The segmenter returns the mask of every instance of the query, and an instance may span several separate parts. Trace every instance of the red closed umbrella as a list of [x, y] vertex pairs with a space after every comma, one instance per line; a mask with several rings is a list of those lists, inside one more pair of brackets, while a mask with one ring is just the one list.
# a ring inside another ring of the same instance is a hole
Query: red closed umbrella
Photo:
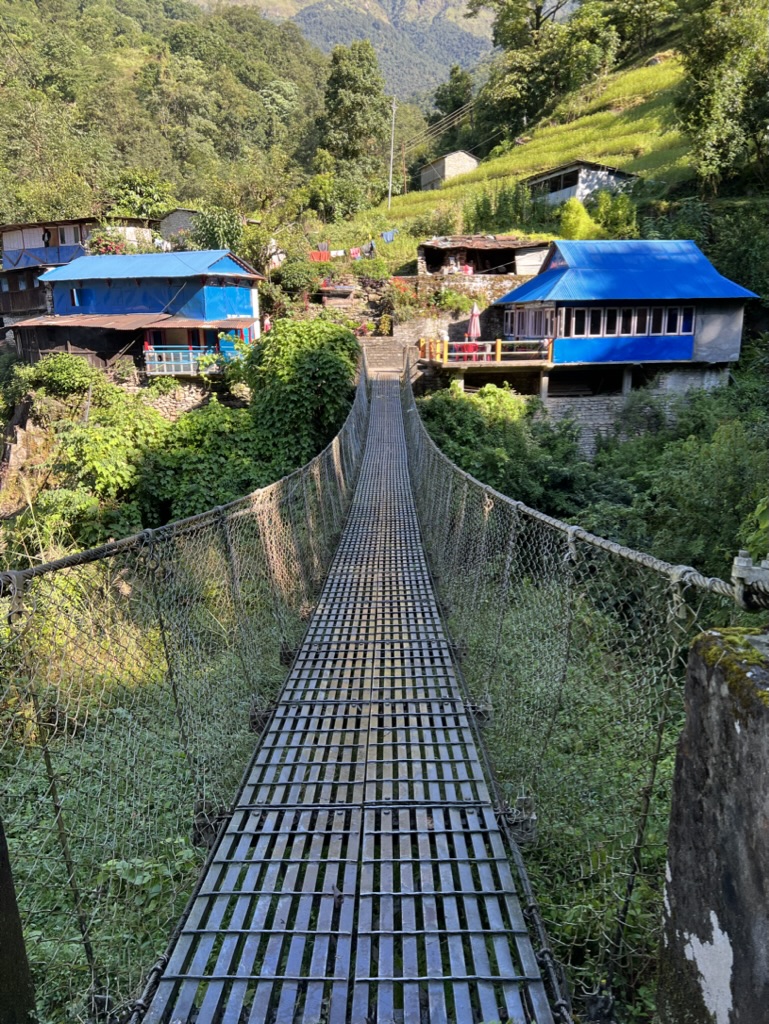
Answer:
[[471, 312], [468, 326], [467, 335], [468, 339], [472, 341], [476, 341], [481, 338], [480, 311], [476, 301], [474, 302]]

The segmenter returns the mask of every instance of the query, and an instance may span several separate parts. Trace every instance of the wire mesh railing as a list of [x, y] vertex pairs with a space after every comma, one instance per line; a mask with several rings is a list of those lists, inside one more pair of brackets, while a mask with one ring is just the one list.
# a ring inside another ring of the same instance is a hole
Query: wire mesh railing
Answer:
[[614, 993], [633, 1008], [632, 1020], [650, 1019], [657, 952], [675, 746], [683, 720], [683, 684], [687, 650], [692, 638], [705, 627], [747, 622], [730, 584], [631, 550], [544, 515], [489, 488], [459, 469], [435, 446], [420, 418], [407, 372], [402, 395], [411, 477], [432, 573], [469, 692], [485, 723], [484, 733], [504, 802], [499, 810], [524, 848], [525, 862], [558, 960], [564, 965], [578, 1005], [602, 1021]]
[[41, 1021], [122, 1020], [140, 990], [148, 969], [162, 951], [190, 895], [206, 855], [223, 823], [293, 652], [301, 638], [345, 521], [365, 441], [370, 400], [364, 367], [349, 418], [328, 448], [303, 468], [272, 485], [221, 508], [42, 566], [0, 576], [0, 804]]

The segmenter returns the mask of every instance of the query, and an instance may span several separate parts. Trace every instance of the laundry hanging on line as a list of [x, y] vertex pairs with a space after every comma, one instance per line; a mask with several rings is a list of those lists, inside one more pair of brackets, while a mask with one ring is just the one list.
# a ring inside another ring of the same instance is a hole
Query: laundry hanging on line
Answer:
[[396, 234], [398, 234], [398, 229], [391, 229], [381, 233], [381, 237], [384, 241], [388, 243], [392, 243]]
[[338, 258], [343, 257], [347, 254], [345, 249], [340, 249], [338, 250], [331, 250], [330, 253], [331, 258]]
[[349, 254], [352, 259], [357, 260], [361, 258], [361, 250], [358, 246], [350, 249]]
[[318, 244], [318, 251], [325, 252], [330, 252], [330, 242], [322, 242]]
[[327, 251], [316, 250], [310, 252], [309, 257], [310, 261], [315, 262], [326, 262], [330, 261], [330, 253]]

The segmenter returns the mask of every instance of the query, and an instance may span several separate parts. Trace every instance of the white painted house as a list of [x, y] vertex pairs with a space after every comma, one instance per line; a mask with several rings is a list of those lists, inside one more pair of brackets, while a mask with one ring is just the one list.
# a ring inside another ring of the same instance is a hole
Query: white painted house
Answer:
[[553, 206], [574, 197], [583, 201], [599, 190], [619, 191], [631, 184], [638, 176], [620, 169], [588, 161], [578, 160], [523, 179], [523, 183], [529, 186], [532, 196], [544, 199]]
[[439, 188], [443, 181], [474, 170], [479, 164], [479, 160], [466, 151], [455, 151], [444, 155], [421, 168], [421, 191], [430, 190]]

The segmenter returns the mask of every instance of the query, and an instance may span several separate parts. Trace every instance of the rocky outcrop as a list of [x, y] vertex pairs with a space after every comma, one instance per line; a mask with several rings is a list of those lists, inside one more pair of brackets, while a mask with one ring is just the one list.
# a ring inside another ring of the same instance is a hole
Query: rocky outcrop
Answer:
[[670, 827], [663, 941], [661, 950], [658, 1010], [662, 1024], [765, 1024], [769, 1019], [769, 665], [767, 637], [742, 630], [713, 630], [699, 637], [691, 650], [686, 681], [686, 724], [678, 747]]

